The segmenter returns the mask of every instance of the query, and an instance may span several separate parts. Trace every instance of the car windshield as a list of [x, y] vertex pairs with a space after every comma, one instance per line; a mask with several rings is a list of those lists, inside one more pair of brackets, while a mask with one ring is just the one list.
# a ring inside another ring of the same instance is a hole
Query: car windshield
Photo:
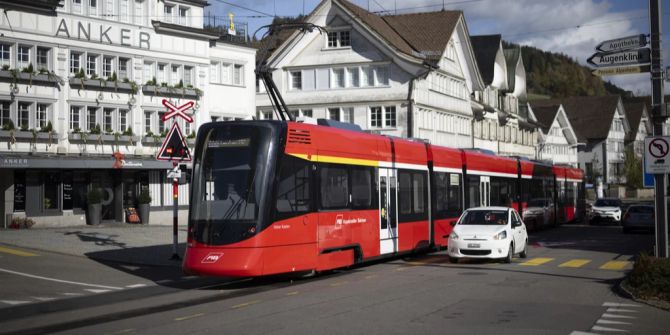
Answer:
[[620, 201], [617, 199], [599, 199], [595, 202], [595, 206], [602, 207], [619, 207], [620, 205]]
[[504, 210], [470, 210], [465, 213], [459, 224], [464, 225], [503, 225], [507, 224], [508, 220], [508, 212]]
[[654, 212], [654, 208], [649, 206], [633, 206], [629, 208], [628, 212], [631, 213], [649, 214], [653, 214]]

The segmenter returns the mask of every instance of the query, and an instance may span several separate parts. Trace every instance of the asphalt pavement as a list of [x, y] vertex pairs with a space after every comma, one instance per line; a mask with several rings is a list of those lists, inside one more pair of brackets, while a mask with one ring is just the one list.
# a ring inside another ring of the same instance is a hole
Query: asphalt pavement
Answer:
[[[181, 267], [181, 261], [170, 259], [174, 253], [173, 234], [173, 226], [155, 225], [108, 224], [96, 226], [83, 226], [60, 228], [18, 229], [0, 229], [0, 245], [58, 253], [68, 255], [88, 257], [97, 260], [141, 265]], [[183, 256], [185, 248], [187, 225], [179, 225], [178, 230], [178, 255]]]

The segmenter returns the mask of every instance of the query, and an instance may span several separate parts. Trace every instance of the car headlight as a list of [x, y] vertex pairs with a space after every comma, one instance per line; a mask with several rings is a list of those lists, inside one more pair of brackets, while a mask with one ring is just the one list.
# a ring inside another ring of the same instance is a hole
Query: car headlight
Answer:
[[493, 236], [493, 239], [496, 240], [502, 240], [507, 238], [507, 232], [504, 230]]
[[459, 238], [459, 237], [456, 232], [454, 232], [452, 231], [449, 236], [450, 239], [454, 240], [458, 240]]

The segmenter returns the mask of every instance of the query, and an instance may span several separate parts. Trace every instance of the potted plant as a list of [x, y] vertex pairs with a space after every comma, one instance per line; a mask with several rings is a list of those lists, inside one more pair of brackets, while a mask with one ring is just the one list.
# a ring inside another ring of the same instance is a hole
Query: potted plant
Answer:
[[92, 188], [87, 194], [87, 206], [88, 204], [87, 213], [87, 223], [90, 225], [97, 225], [101, 223], [102, 201], [102, 194], [99, 188]]
[[140, 193], [138, 199], [138, 204], [139, 202], [138, 209], [140, 218], [142, 224], [148, 224], [149, 222], [150, 208], [150, 204], [152, 199], [150, 193], [148, 189], [143, 189]]

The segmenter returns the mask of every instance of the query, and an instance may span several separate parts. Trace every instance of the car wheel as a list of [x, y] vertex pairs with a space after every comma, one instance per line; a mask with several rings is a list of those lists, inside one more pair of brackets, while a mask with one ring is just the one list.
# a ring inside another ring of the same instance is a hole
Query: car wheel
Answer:
[[528, 252], [528, 242], [526, 239], [523, 251], [520, 253], [520, 257], [523, 258], [527, 258]]
[[458, 263], [458, 258], [454, 257], [449, 257], [449, 262], [452, 263]]
[[510, 246], [507, 256], [503, 259], [503, 262], [508, 264], [512, 263], [512, 260], [514, 252], [514, 247], [513, 242]]

